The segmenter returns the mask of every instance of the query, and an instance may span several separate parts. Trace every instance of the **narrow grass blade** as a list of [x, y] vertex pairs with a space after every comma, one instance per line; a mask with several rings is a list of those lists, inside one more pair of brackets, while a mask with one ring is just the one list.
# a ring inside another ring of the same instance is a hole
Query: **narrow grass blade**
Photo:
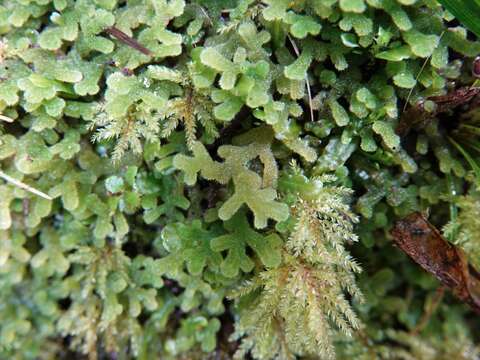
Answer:
[[465, 26], [470, 30], [480, 37], [480, 0], [439, 0], [439, 2], [461, 22]]
[[480, 167], [473, 157], [459, 144], [454, 140], [452, 138], [448, 137], [449, 140], [462, 155], [469, 164], [474, 172], [477, 180], [477, 185], [480, 185]]

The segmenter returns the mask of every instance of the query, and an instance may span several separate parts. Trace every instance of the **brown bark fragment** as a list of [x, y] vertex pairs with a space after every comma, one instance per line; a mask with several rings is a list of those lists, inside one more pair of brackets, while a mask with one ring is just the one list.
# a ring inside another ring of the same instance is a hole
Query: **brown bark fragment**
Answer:
[[437, 108], [436, 113], [444, 112], [466, 103], [473, 99], [477, 95], [480, 93], [480, 88], [474, 87], [463, 87], [456, 90], [445, 95], [437, 96], [432, 96], [427, 99], [436, 103], [438, 107]]
[[476, 312], [480, 313], [480, 280], [477, 275], [478, 273], [468, 262], [462, 250], [447, 242], [436, 228], [428, 222], [424, 216], [419, 213], [414, 213], [401, 220], [397, 221], [391, 232], [396, 245], [401, 249], [423, 268], [435, 276], [441, 283], [447, 287], [461, 300], [469, 304]]
[[424, 109], [424, 101], [420, 101], [402, 114], [396, 132], [399, 136], [406, 136], [412, 127], [424, 127], [433, 118], [440, 113], [444, 113], [457, 107], [468, 103], [471, 105], [477, 104], [475, 102], [469, 103], [475, 98], [480, 94], [480, 87], [461, 87], [445, 95], [428, 97], [426, 100], [433, 101], [436, 105], [436, 110], [429, 112]]

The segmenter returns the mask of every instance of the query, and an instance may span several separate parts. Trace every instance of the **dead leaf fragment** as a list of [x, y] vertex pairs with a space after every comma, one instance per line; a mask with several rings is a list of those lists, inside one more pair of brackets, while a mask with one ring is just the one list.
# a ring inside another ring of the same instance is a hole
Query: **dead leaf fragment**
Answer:
[[461, 300], [469, 304], [476, 312], [480, 313], [480, 280], [478, 276], [478, 272], [469, 264], [462, 250], [446, 241], [435, 227], [420, 213], [413, 213], [405, 218], [396, 222], [391, 232], [396, 245], [401, 249], [423, 268], [435, 276], [441, 283], [447, 287]]

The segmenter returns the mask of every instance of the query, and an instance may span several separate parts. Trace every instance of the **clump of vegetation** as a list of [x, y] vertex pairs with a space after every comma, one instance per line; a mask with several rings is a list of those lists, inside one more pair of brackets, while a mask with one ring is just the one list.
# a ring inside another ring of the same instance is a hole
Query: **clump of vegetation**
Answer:
[[396, 220], [415, 211], [429, 212], [432, 224], [444, 226], [447, 239], [463, 248], [472, 265], [480, 266], [478, 186], [480, 182], [478, 133], [479, 99], [471, 69], [473, 59], [480, 54], [480, 42], [435, 0], [123, 0], [5, 0], [0, 3], [0, 300], [0, 359], [50, 359], [79, 357], [109, 359], [245, 359], [424, 359], [479, 358], [477, 320], [467, 306], [448, 294], [439, 298], [439, 283], [393, 246], [389, 230]]

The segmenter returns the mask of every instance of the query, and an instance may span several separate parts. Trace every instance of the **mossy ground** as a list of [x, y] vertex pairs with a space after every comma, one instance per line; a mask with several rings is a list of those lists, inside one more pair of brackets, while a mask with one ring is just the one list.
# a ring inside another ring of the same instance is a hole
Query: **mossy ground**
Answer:
[[261, 359], [477, 359], [479, 322], [470, 309], [448, 294], [439, 297], [439, 283], [393, 245], [389, 231], [396, 220], [416, 211], [429, 213], [431, 223], [444, 230], [448, 240], [463, 248], [472, 264], [479, 266], [479, 119], [478, 98], [445, 107], [434, 98], [473, 86], [471, 63], [480, 52], [480, 42], [434, 0], [28, 0], [0, 1], [0, 162], [0, 267], [0, 359], [104, 358], [109, 359], [229, 359], [233, 357]]

